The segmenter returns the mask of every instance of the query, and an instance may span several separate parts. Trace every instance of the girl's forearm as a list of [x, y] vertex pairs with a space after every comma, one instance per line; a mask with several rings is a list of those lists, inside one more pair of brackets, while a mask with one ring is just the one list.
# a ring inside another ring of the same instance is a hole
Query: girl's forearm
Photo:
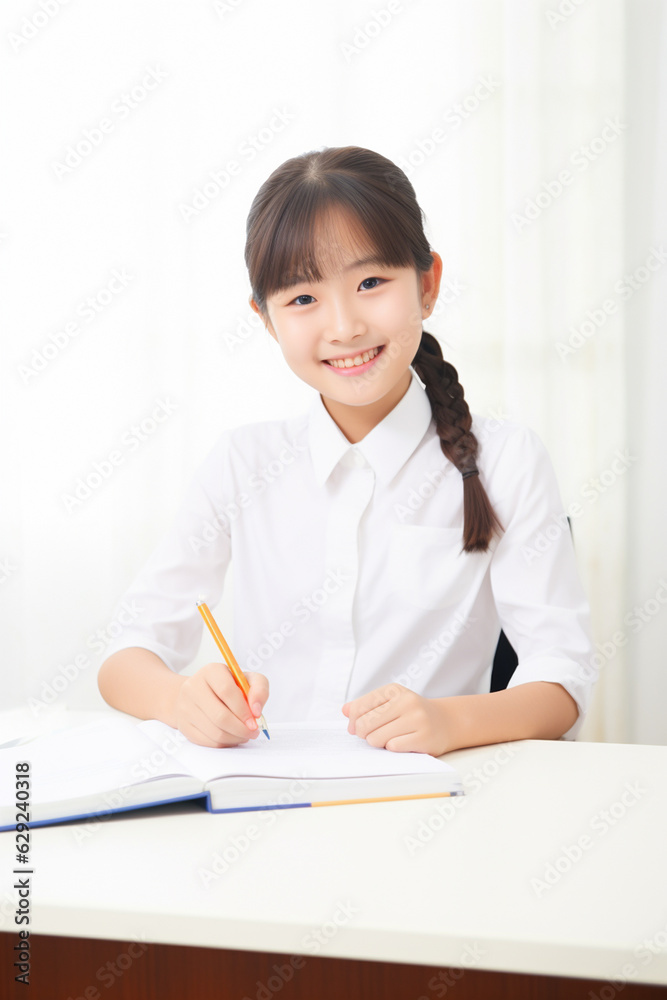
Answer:
[[578, 716], [578, 709], [574, 700], [561, 684], [545, 681], [524, 683], [498, 692], [434, 699], [442, 710], [443, 736], [447, 744], [447, 752], [455, 749], [523, 739], [558, 739], [571, 728]]
[[178, 690], [187, 678], [174, 672], [154, 652], [138, 647], [131, 647], [117, 651], [102, 663], [98, 675], [98, 686], [103, 698], [111, 706], [141, 719], [157, 719], [171, 726], [177, 727], [173, 716], [173, 707]]

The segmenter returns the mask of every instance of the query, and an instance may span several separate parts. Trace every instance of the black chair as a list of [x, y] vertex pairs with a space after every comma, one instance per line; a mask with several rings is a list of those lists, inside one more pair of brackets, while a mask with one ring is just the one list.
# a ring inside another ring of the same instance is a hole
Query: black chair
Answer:
[[490, 690], [492, 692], [503, 690], [507, 687], [518, 663], [518, 658], [516, 653], [503, 631], [501, 630], [493, 661]]
[[[507, 687], [518, 663], [517, 654], [503, 631], [501, 630], [493, 661], [490, 689], [491, 692], [503, 690]], [[571, 521], [568, 515], [568, 524], [572, 533]]]

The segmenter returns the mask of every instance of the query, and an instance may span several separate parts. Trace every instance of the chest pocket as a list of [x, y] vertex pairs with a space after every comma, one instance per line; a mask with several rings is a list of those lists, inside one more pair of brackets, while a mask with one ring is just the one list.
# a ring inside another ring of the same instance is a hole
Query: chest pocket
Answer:
[[492, 547], [485, 552], [466, 553], [461, 551], [463, 542], [461, 530], [411, 525], [395, 525], [389, 543], [389, 562], [388, 571], [391, 588], [399, 593], [410, 604], [425, 609], [449, 608], [466, 600], [470, 593], [478, 590], [493, 554]]

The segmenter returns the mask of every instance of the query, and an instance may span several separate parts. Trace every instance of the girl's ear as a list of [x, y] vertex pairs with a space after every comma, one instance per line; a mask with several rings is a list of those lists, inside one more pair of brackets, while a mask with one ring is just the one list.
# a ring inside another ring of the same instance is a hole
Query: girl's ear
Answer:
[[277, 337], [269, 318], [263, 314], [259, 307], [252, 296], [249, 297], [249, 303], [251, 307], [257, 314], [260, 318], [268, 333], [277, 341]]
[[430, 270], [421, 275], [421, 288], [422, 294], [428, 294], [431, 301], [431, 310], [434, 308], [434, 304], [437, 299], [439, 292], [443, 268], [443, 264], [441, 256], [436, 252], [432, 250], [433, 263]]

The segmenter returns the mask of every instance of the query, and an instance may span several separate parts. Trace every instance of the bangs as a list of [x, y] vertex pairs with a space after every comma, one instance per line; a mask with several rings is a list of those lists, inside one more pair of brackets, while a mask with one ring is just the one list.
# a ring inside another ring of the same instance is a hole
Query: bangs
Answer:
[[265, 224], [256, 235], [251, 250], [252, 264], [262, 264], [256, 272], [262, 275], [261, 289], [257, 289], [263, 299], [303, 282], [318, 282], [338, 273], [353, 263], [363, 263], [379, 267], [398, 267], [415, 266], [407, 241], [397, 236], [395, 217], [381, 206], [387, 195], [364, 188], [363, 195], [352, 177], [344, 174], [327, 177], [327, 184], [313, 183], [300, 185], [290, 193], [294, 196], [283, 203], [278, 217], [272, 219], [270, 209], [265, 216]]

